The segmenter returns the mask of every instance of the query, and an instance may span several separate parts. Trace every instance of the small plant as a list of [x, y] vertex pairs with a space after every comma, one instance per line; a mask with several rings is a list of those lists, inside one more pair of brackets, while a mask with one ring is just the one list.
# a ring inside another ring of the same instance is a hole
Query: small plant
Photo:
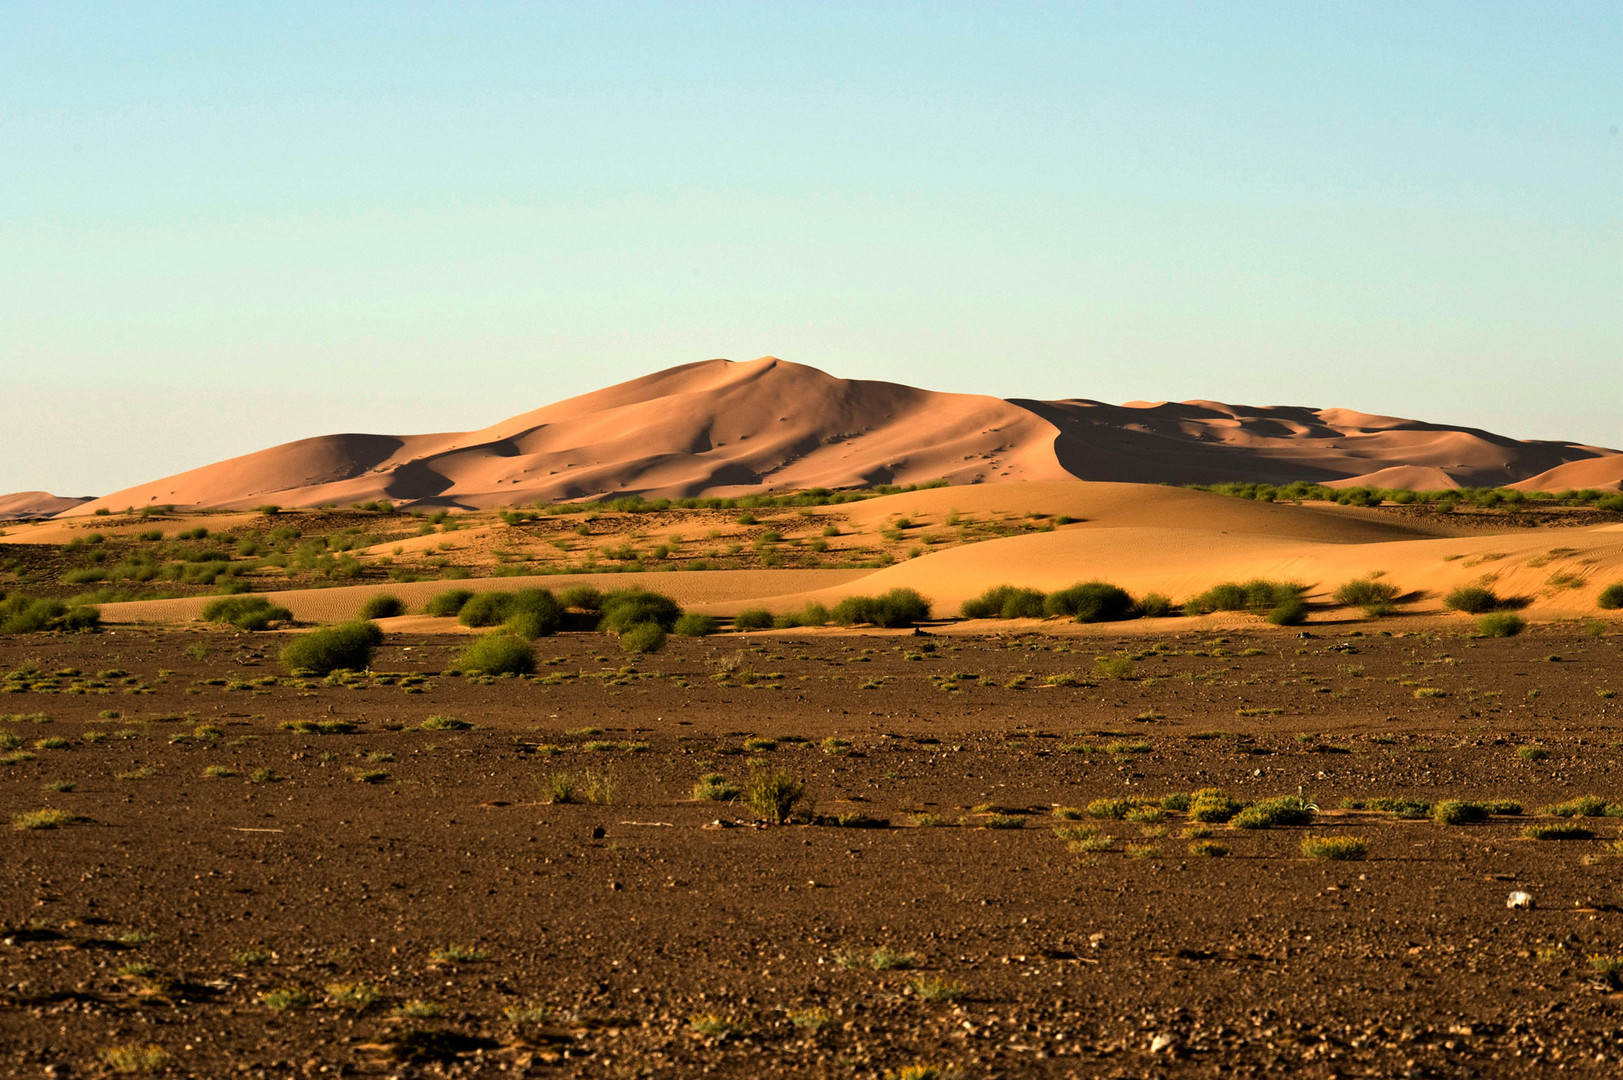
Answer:
[[1369, 850], [1369, 843], [1363, 838], [1353, 837], [1310, 836], [1301, 841], [1301, 850], [1305, 856], [1316, 859], [1335, 861], [1358, 861], [1366, 858]]
[[569, 804], [576, 801], [575, 793], [576, 781], [572, 774], [564, 772], [554, 772], [542, 778], [541, 782], [544, 792], [548, 797], [548, 801], [554, 804]]
[[915, 954], [898, 952], [881, 947], [873, 950], [867, 957], [866, 965], [874, 970], [909, 970], [919, 966], [919, 959]]
[[922, 1063], [914, 1063], [895, 1069], [887, 1069], [883, 1075], [883, 1080], [963, 1080], [964, 1072], [952, 1066]]
[[1477, 621], [1478, 636], [1489, 638], [1501, 638], [1514, 636], [1521, 633], [1526, 627], [1526, 621], [1517, 613], [1505, 611], [1495, 611], [1480, 616]]
[[757, 759], [752, 765], [749, 777], [745, 784], [743, 793], [745, 804], [761, 818], [774, 822], [786, 821], [797, 805], [805, 799], [805, 789], [786, 768], [774, 768]]
[[1597, 599], [1598, 606], [1603, 609], [1613, 610], [1623, 608], [1623, 581], [1606, 586], [1600, 593]]
[[733, 627], [737, 630], [761, 630], [774, 628], [774, 617], [772, 612], [763, 608], [750, 608], [739, 612], [733, 619]]
[[140, 1045], [123, 1045], [106, 1048], [98, 1054], [102, 1062], [115, 1073], [128, 1074], [154, 1071], [167, 1064], [171, 1056], [164, 1048], [156, 1044]]
[[835, 1022], [833, 1015], [823, 1008], [813, 1008], [797, 1012], [790, 1013], [789, 1018], [794, 1027], [803, 1030], [815, 1032], [822, 1030]]
[[488, 960], [490, 955], [487, 951], [474, 947], [455, 944], [431, 952], [431, 961], [439, 965], [480, 963]]
[[738, 786], [728, 781], [721, 774], [709, 773], [702, 776], [692, 790], [692, 797], [696, 799], [723, 802], [736, 798], [740, 790]]
[[1027, 822], [1027, 817], [1020, 815], [992, 814], [983, 821], [983, 827], [988, 829], [1007, 830], [1014, 830], [1023, 829]]
[[22, 830], [42, 830], [55, 829], [72, 823], [77, 819], [76, 815], [68, 811], [57, 809], [42, 809], [14, 814], [12, 820], [15, 827]]
[[367, 620], [396, 617], [406, 614], [406, 605], [398, 596], [387, 593], [378, 593], [367, 598], [360, 607], [358, 617]]
[[233, 953], [233, 960], [240, 966], [246, 967], [263, 966], [272, 959], [272, 953], [264, 949], [252, 948]]
[[1522, 745], [1516, 752], [1519, 759], [1529, 762], [1535, 762], [1542, 761], [1550, 757], [1550, 751], [1542, 746], [1532, 745]]
[[259, 995], [261, 1003], [270, 1010], [277, 1012], [302, 1010], [308, 1008], [314, 1001], [313, 995], [306, 990], [296, 987], [286, 987], [264, 992]]
[[718, 1014], [705, 1014], [689, 1018], [689, 1028], [698, 1034], [719, 1040], [746, 1030], [747, 1026], [735, 1018]]
[[1312, 824], [1313, 809], [1302, 796], [1282, 796], [1277, 798], [1261, 800], [1242, 810], [1229, 821], [1236, 828], [1249, 829], [1266, 829], [1278, 826], [1298, 826]]
[[657, 623], [649, 621], [637, 624], [620, 635], [619, 642], [622, 652], [631, 655], [648, 654], [658, 652], [664, 647], [666, 640], [666, 630]]
[[1208, 823], [1220, 823], [1230, 821], [1240, 810], [1242, 806], [1223, 791], [1213, 788], [1197, 790], [1191, 795], [1188, 811], [1191, 820]]
[[236, 595], [211, 600], [202, 610], [201, 617], [207, 622], [226, 623], [244, 631], [263, 631], [273, 622], [286, 622], [292, 620], [291, 612], [284, 607], [273, 605], [262, 596]]
[[1539, 813], [1542, 815], [1564, 817], [1599, 817], [1608, 815], [1608, 803], [1603, 799], [1594, 795], [1585, 795], [1562, 803], [1540, 808]]
[[473, 725], [456, 717], [445, 715], [431, 715], [424, 720], [420, 726], [423, 731], [462, 731], [470, 729]]
[[1581, 840], [1592, 839], [1595, 835], [1594, 831], [1584, 826], [1569, 822], [1549, 825], [1530, 825], [1524, 828], [1523, 836], [1529, 839], [1561, 841], [1566, 840]]
[[761, 737], [752, 737], [745, 740], [743, 746], [746, 751], [753, 752], [770, 752], [776, 750], [778, 743], [776, 739]]
[[1333, 600], [1339, 605], [1347, 607], [1360, 607], [1369, 617], [1378, 617], [1391, 614], [1394, 609], [1394, 602], [1400, 594], [1400, 589], [1394, 585], [1372, 577], [1346, 582], [1334, 592]]
[[1213, 858], [1220, 858], [1226, 856], [1230, 850], [1226, 845], [1210, 840], [1195, 840], [1188, 845], [1189, 854], [1196, 857]]
[[1432, 809], [1433, 820], [1446, 825], [1460, 825], [1484, 821], [1489, 818], [1490, 812], [1486, 807], [1480, 804], [1455, 800], [1445, 800], [1435, 804]]
[[453, 617], [459, 614], [462, 608], [474, 595], [471, 591], [464, 589], [450, 589], [435, 595], [425, 605], [425, 614], [440, 617]]
[[281, 663], [291, 672], [307, 672], [324, 675], [340, 669], [360, 671], [369, 668], [373, 648], [382, 641], [382, 632], [373, 622], [361, 620], [321, 629], [297, 636], [280, 650]]
[[327, 1000], [332, 1005], [357, 1011], [363, 1011], [376, 1002], [382, 994], [377, 985], [362, 983], [335, 983], [327, 984], [324, 988]]
[[76, 787], [76, 782], [69, 780], [57, 780], [50, 781], [42, 785], [43, 790], [59, 793], [65, 793], [72, 792]]
[[1134, 806], [1130, 800], [1116, 798], [1096, 799], [1088, 804], [1087, 810], [1088, 814], [1095, 819], [1108, 820], [1122, 820]]
[[220, 765], [216, 764], [205, 767], [203, 771], [203, 775], [208, 778], [217, 779], [229, 778], [238, 775], [236, 770], [224, 765]]
[[416, 1019], [429, 1019], [438, 1018], [443, 1014], [443, 1010], [438, 1004], [420, 999], [410, 999], [403, 1002], [392, 1011], [393, 1015], [403, 1018]]
[[536, 665], [534, 649], [529, 640], [505, 630], [496, 630], [480, 636], [462, 650], [452, 665], [459, 672], [489, 675], [526, 675], [534, 672]]
[[1503, 607], [1504, 603], [1494, 590], [1485, 586], [1472, 585], [1458, 587], [1448, 593], [1443, 600], [1447, 608], [1469, 614], [1481, 615]]
[[922, 1001], [954, 1001], [963, 998], [967, 992], [967, 987], [959, 982], [932, 976], [919, 976], [910, 981], [910, 985], [915, 993]]
[[713, 617], [694, 613], [685, 613], [674, 622], [673, 631], [677, 636], [694, 638], [711, 636], [720, 630], [720, 622]]

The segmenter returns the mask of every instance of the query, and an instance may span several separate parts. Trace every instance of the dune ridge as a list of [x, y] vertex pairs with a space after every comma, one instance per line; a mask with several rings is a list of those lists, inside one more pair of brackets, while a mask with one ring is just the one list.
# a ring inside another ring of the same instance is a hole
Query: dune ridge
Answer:
[[1426, 486], [1623, 487], [1623, 453], [1568, 442], [1520, 441], [1478, 430], [1336, 409], [1236, 406], [1213, 401], [1106, 404], [1085, 399], [1043, 401], [936, 392], [889, 382], [839, 379], [812, 367], [766, 357], [743, 363], [718, 359], [686, 364], [529, 411], [477, 431], [420, 435], [340, 434], [300, 440], [184, 472], [57, 510], [67, 516], [145, 506], [244, 508], [266, 503], [299, 507], [388, 499], [400, 504], [476, 508], [627, 494], [655, 497], [724, 496], [819, 487], [841, 488], [947, 480], [954, 485], [1071, 479], [1176, 484], [1228, 481], [1422, 484]]

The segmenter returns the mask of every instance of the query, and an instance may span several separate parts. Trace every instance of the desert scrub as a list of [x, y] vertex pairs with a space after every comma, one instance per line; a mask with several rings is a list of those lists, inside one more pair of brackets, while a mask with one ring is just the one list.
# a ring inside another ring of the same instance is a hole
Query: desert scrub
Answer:
[[1305, 856], [1316, 859], [1335, 861], [1358, 861], [1366, 858], [1370, 847], [1364, 838], [1354, 837], [1309, 836], [1301, 842], [1301, 851]]
[[1550, 751], [1542, 746], [1532, 745], [1525, 745], [1518, 748], [1517, 757], [1523, 761], [1536, 762], [1547, 759], [1550, 755]]
[[1477, 621], [1478, 636], [1486, 638], [1501, 638], [1514, 636], [1521, 633], [1526, 628], [1526, 621], [1517, 613], [1505, 611], [1496, 611], [1480, 616]]
[[728, 781], [722, 774], [709, 773], [702, 776], [691, 791], [694, 799], [726, 802], [736, 798], [740, 791], [738, 786]]
[[689, 1018], [689, 1028], [696, 1033], [710, 1038], [723, 1039], [731, 1035], [739, 1033], [747, 1029], [747, 1025], [733, 1017], [716, 1014], [704, 1014]]
[[368, 597], [361, 606], [358, 613], [359, 618], [369, 620], [401, 616], [406, 613], [406, 605], [397, 595], [386, 593], [379, 593]]
[[533, 673], [536, 665], [534, 649], [528, 640], [504, 629], [490, 632], [477, 638], [459, 653], [452, 667], [459, 672], [492, 675], [523, 675]]
[[743, 789], [744, 803], [758, 816], [771, 822], [784, 822], [806, 797], [805, 789], [786, 768], [770, 766], [758, 759], [752, 762], [750, 773]]
[[1490, 812], [1484, 805], [1457, 800], [1444, 800], [1435, 804], [1432, 809], [1432, 818], [1440, 824], [1451, 825], [1460, 825], [1485, 821], [1489, 818]]
[[1208, 823], [1220, 823], [1229, 821], [1241, 810], [1241, 806], [1225, 792], [1214, 788], [1197, 790], [1190, 797], [1188, 813], [1191, 820]]
[[837, 964], [846, 969], [869, 968], [876, 970], [909, 970], [919, 966], [919, 959], [915, 954], [900, 952], [884, 947], [877, 947], [867, 953], [849, 949], [841, 950], [835, 954], [834, 958]]
[[774, 617], [772, 612], [764, 608], [750, 608], [739, 612], [733, 619], [733, 626], [735, 630], [758, 630], [771, 629], [774, 624]]
[[135, 1045], [131, 1044], [108, 1047], [99, 1052], [98, 1057], [113, 1073], [128, 1074], [156, 1071], [166, 1065], [172, 1057], [164, 1048], [156, 1044]]
[[236, 595], [211, 600], [202, 610], [202, 618], [208, 622], [228, 624], [245, 631], [261, 631], [266, 629], [274, 622], [286, 622], [292, 620], [291, 612], [284, 607], [272, 604], [262, 596]]
[[923, 1001], [956, 1001], [967, 995], [967, 987], [962, 983], [940, 977], [928, 976], [920, 976], [911, 980], [909, 984], [913, 991]]
[[664, 647], [666, 640], [666, 631], [658, 623], [650, 621], [638, 624], [623, 632], [619, 638], [619, 644], [622, 651], [630, 655], [639, 655], [657, 652]]
[[1037, 590], [1006, 585], [991, 587], [978, 597], [964, 601], [960, 608], [960, 615], [967, 619], [994, 619], [1039, 618], [1044, 615], [1045, 594]]
[[1549, 825], [1530, 825], [1524, 828], [1523, 836], [1529, 839], [1540, 840], [1585, 840], [1594, 838], [1595, 832], [1585, 826], [1569, 822]]
[[1505, 606], [1504, 602], [1493, 589], [1478, 585], [1456, 587], [1444, 597], [1444, 603], [1447, 608], [1469, 614], [1485, 614]]
[[470, 729], [473, 725], [456, 717], [447, 715], [430, 715], [420, 725], [421, 730], [430, 731], [461, 731]]
[[1623, 608], [1623, 581], [1606, 586], [1599, 594], [1597, 600], [1597, 605], [1603, 609], [1613, 610]]
[[965, 1072], [953, 1066], [928, 1063], [914, 1063], [894, 1069], [887, 1069], [883, 1075], [883, 1080], [964, 1080]]
[[828, 1027], [835, 1022], [834, 1016], [824, 1008], [812, 1008], [806, 1010], [788, 1013], [789, 1018], [794, 1027], [798, 1029], [816, 1032]]
[[1202, 615], [1220, 611], [1249, 612], [1264, 616], [1281, 625], [1299, 622], [1306, 617], [1306, 608], [1302, 598], [1305, 587], [1297, 583], [1254, 579], [1244, 583], [1222, 583], [1190, 598], [1184, 604], [1185, 614]]
[[1347, 582], [1340, 586], [1333, 595], [1334, 602], [1343, 607], [1360, 607], [1368, 617], [1379, 617], [1390, 614], [1394, 609], [1394, 604], [1401, 590], [1393, 584], [1371, 577]]
[[682, 613], [680, 606], [668, 596], [646, 590], [633, 588], [605, 593], [598, 601], [599, 618], [598, 629], [604, 632], [622, 634], [642, 624], [653, 623], [668, 633]]
[[77, 816], [68, 811], [57, 809], [42, 809], [14, 814], [12, 819], [14, 827], [23, 830], [42, 830], [53, 829], [73, 823]]
[[1235, 814], [1229, 822], [1233, 827], [1244, 829], [1265, 829], [1277, 826], [1298, 826], [1311, 824], [1314, 810], [1301, 796], [1282, 796], [1256, 802]]
[[6, 593], [0, 590], [0, 634], [20, 634], [47, 631], [93, 631], [100, 627], [100, 609], [92, 606], [69, 606], [58, 600], [33, 598], [19, 593]]
[[1043, 600], [1044, 615], [1067, 616], [1079, 623], [1090, 623], [1125, 619], [1133, 614], [1133, 598], [1123, 589], [1104, 581], [1091, 581], [1077, 584], [1049, 594]]
[[1618, 816], [1609, 813], [1611, 805], [1606, 800], [1594, 795], [1584, 795], [1562, 803], [1542, 807], [1537, 811], [1541, 816], [1574, 817], [1587, 817]]
[[842, 599], [830, 612], [831, 620], [842, 626], [869, 624], [884, 628], [908, 627], [929, 618], [931, 610], [929, 602], [914, 589], [899, 588], [877, 596], [853, 596]]
[[1230, 850], [1226, 845], [1210, 840], [1195, 840], [1188, 845], [1189, 854], [1196, 857], [1211, 858], [1220, 858], [1226, 856]]
[[988, 816], [982, 823], [983, 827], [989, 829], [1010, 830], [1021, 829], [1025, 827], [1027, 820], [1026, 816], [994, 813]]
[[694, 638], [711, 636], [720, 630], [720, 622], [713, 617], [694, 613], [685, 613], [675, 621], [672, 632], [678, 636]]
[[298, 987], [285, 987], [260, 993], [259, 997], [261, 1002], [267, 1009], [277, 1012], [304, 1010], [314, 1003], [314, 997], [309, 991]]
[[490, 954], [485, 950], [474, 947], [457, 944], [453, 944], [441, 949], [435, 950], [430, 954], [431, 962], [440, 965], [480, 963], [489, 960]]
[[1087, 812], [1092, 818], [1120, 820], [1125, 818], [1129, 811], [1137, 805], [1130, 800], [1117, 798], [1101, 798], [1088, 803]]
[[324, 989], [327, 1002], [337, 1007], [363, 1011], [379, 1000], [382, 991], [376, 985], [364, 983], [344, 983], [337, 982], [327, 984]]
[[424, 613], [431, 616], [449, 617], [458, 615], [462, 608], [474, 595], [469, 589], [450, 589], [437, 594], [430, 599], [425, 606]]
[[362, 671], [369, 667], [373, 650], [383, 639], [382, 630], [370, 621], [357, 620], [299, 635], [286, 644], [280, 652], [281, 663], [292, 673], [309, 673], [325, 675], [340, 669]]

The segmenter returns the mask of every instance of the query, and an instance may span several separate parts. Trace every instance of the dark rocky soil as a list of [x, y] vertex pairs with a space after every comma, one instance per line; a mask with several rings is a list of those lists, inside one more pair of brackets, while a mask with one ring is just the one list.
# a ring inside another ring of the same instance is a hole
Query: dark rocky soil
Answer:
[[[465, 638], [390, 639], [370, 676], [299, 683], [275, 665], [276, 636], [124, 629], [97, 635], [0, 639], [0, 941], [0, 1075], [102, 1076], [154, 1046], [153, 1074], [173, 1076], [882, 1076], [929, 1064], [970, 1077], [1217, 1076], [1615, 1076], [1623, 1072], [1618, 977], [1592, 970], [1591, 958], [1623, 955], [1618, 818], [1581, 818], [1593, 840], [1525, 840], [1539, 807], [1589, 793], [1623, 802], [1623, 640], [1549, 629], [1506, 641], [1430, 635], [1297, 638], [1294, 632], [1121, 638], [794, 635], [684, 641], [630, 662], [598, 634], [543, 639], [536, 679], [473, 680], [439, 675]], [[1249, 830], [1207, 825], [1226, 858], [1191, 854], [1190, 820], [1060, 820], [1052, 811], [1108, 798], [1145, 801], [1209, 786], [1245, 801], [1300, 792], [1321, 809], [1312, 826]], [[743, 803], [693, 800], [692, 785], [709, 772], [742, 784], [756, 759], [787, 769], [817, 800], [809, 823], [761, 825]], [[1518, 800], [1527, 812], [1460, 827], [1340, 806], [1377, 797]], [[1365, 838], [1366, 862], [1317, 862], [1300, 851], [1305, 835]], [[1094, 826], [1115, 840], [1107, 851], [1078, 851], [1054, 829]], [[12, 816], [51, 807], [77, 818], [55, 829], [9, 828]], [[580, 800], [612, 784], [609, 802], [550, 803], [557, 774], [568, 774]], [[1531, 911], [1506, 908], [1513, 889], [1533, 895]]]

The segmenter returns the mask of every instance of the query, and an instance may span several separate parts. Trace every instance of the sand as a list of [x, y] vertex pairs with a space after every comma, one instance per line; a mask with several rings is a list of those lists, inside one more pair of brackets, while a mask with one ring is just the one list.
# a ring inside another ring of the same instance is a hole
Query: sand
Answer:
[[[1068, 479], [1179, 484], [1229, 481], [1367, 483], [1435, 488], [1456, 486], [1619, 487], [1623, 482], [1623, 456], [1614, 450], [1566, 442], [1520, 441], [1478, 430], [1336, 409], [1236, 406], [1213, 401], [1107, 404], [1081, 399], [1044, 401], [934, 392], [893, 383], [838, 379], [814, 368], [767, 357], [742, 363], [719, 359], [688, 364], [527, 412], [478, 431], [407, 436], [349, 433], [299, 440], [126, 489], [86, 503], [57, 506], [67, 516], [153, 506], [250, 508], [267, 503], [299, 508], [387, 499], [407, 505], [483, 508], [617, 494], [675, 497], [949, 481], [955, 485]], [[23, 513], [52, 505], [42, 493], [9, 497]]]

